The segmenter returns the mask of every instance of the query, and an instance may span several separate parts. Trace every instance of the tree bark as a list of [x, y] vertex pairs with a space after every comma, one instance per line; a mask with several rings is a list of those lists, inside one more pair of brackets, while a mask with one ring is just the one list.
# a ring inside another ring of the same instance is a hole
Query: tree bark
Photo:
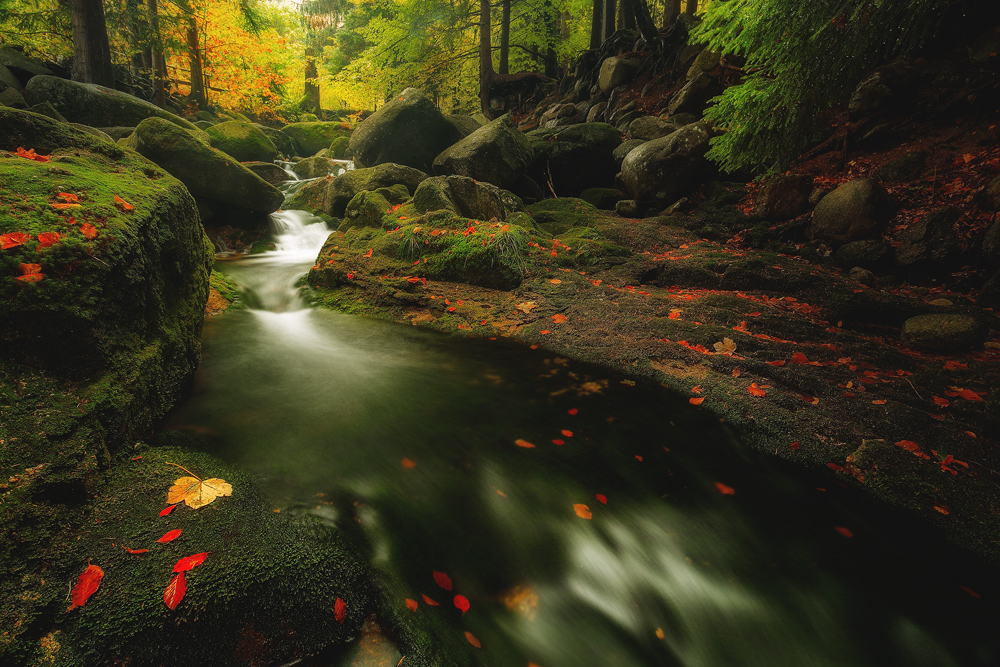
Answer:
[[491, 31], [490, 0], [480, 0], [480, 20], [479, 63], [480, 98], [482, 112], [487, 119], [492, 119], [489, 108], [490, 88], [494, 74], [491, 49]]
[[697, 10], [698, 0], [686, 0], [685, 13], [691, 16], [693, 16]]
[[559, 16], [558, 12], [553, 5], [552, 0], [545, 0], [544, 5], [544, 16], [546, 40], [546, 48], [544, 57], [545, 75], [551, 78], [558, 78], [558, 62], [555, 49], [555, 44], [559, 38]]
[[659, 34], [652, 19], [646, 0], [622, 0], [629, 4], [631, 8], [633, 18], [640, 32], [647, 44], [651, 45], [659, 40]]
[[196, 18], [192, 14], [188, 19], [188, 26], [186, 36], [189, 56], [190, 82], [191, 88], [189, 99], [200, 109], [206, 109], [208, 105], [205, 91], [200, 42], [199, 37]]
[[664, 13], [662, 23], [662, 27], [666, 28], [674, 24], [681, 11], [682, 0], [665, 0]]
[[304, 88], [304, 98], [301, 107], [318, 115], [320, 112], [320, 85], [314, 81], [318, 75], [318, 70], [315, 60], [315, 47], [307, 47], [305, 50], [305, 66], [304, 75], [305, 79]]
[[166, 104], [165, 84], [166, 74], [165, 58], [160, 43], [160, 37], [158, 17], [157, 0], [146, 0], [150, 28], [155, 41], [151, 48], [151, 59], [153, 74], [154, 103], [161, 108], [165, 108]]
[[73, 80], [88, 83], [92, 83], [114, 88], [114, 81], [109, 42], [102, 0], [72, 0], [71, 7], [73, 35], [74, 59], [72, 71]]
[[500, 41], [500, 52], [498, 70], [499, 74], [505, 74], [509, 73], [509, 63], [508, 65], [509, 53], [510, 17], [511, 9], [511, 0], [502, 0], [501, 34]]
[[635, 14], [630, 0], [619, 0], [617, 24], [619, 29], [635, 29], [636, 27]]
[[616, 0], [604, 0], [603, 13], [602, 38], [602, 42], [606, 41], [615, 31], [616, 27], [615, 12], [616, 4]]
[[602, 34], [603, 24], [603, 16], [604, 4], [603, 0], [593, 0], [592, 7], [592, 22], [589, 49], [594, 50], [599, 49], [603, 38]]

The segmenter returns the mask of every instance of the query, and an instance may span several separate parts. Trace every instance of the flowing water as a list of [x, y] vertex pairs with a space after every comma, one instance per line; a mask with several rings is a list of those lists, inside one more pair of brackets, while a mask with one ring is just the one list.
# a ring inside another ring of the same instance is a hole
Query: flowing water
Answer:
[[[205, 323], [204, 358], [192, 397], [174, 415], [172, 425], [217, 432], [215, 453], [252, 471], [276, 508], [307, 508], [331, 522], [359, 519], [379, 569], [402, 606], [415, 600], [453, 662], [552, 667], [680, 665], [689, 666], [954, 666], [1000, 664], [996, 579], [902, 513], [874, 505], [824, 472], [805, 471], [741, 446], [719, 422], [656, 385], [631, 382], [605, 370], [502, 341], [462, 339], [399, 325], [305, 307], [293, 285], [314, 261], [328, 229], [308, 213], [289, 211], [274, 215], [279, 250], [222, 267], [244, 287], [251, 309], [227, 313]], [[339, 517], [330, 498], [356, 500], [357, 517]], [[434, 571], [449, 574], [454, 590], [446, 592], [434, 579]], [[471, 606], [464, 615], [453, 603], [457, 593]], [[480, 640], [481, 650], [466, 641], [466, 630]]]

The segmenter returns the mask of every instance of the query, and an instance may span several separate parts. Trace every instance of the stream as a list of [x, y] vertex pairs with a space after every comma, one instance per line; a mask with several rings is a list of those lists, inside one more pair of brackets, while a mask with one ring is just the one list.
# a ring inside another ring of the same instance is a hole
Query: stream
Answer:
[[[541, 667], [668, 666], [955, 666], [1000, 664], [996, 575], [913, 519], [840, 484], [829, 470], [808, 471], [742, 446], [722, 423], [656, 384], [628, 380], [610, 371], [502, 340], [464, 338], [307, 307], [294, 285], [313, 263], [329, 231], [321, 220], [299, 210], [273, 215], [278, 250], [217, 266], [242, 286], [249, 308], [221, 314], [204, 325], [204, 357], [191, 396], [174, 413], [168, 428], [195, 428], [217, 434], [212, 453], [254, 473], [275, 509], [306, 508], [334, 524], [340, 519], [330, 498], [352, 498], [378, 572], [403, 607], [411, 599], [446, 650], [470, 663]], [[447, 591], [433, 573], [447, 574], [453, 590]], [[456, 594], [468, 601], [468, 612], [456, 608]], [[315, 665], [354, 664], [333, 659]]]

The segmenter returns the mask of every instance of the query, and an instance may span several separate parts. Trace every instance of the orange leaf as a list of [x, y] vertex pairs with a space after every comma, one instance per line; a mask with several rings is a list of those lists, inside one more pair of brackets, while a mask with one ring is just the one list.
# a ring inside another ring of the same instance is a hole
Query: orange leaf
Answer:
[[701, 393], [702, 389], [700, 385], [697, 385], [691, 388], [691, 392], [696, 394]]
[[39, 282], [45, 275], [41, 273], [41, 265], [34, 263], [19, 263], [19, 269], [23, 272], [21, 276], [16, 277], [17, 280], [24, 282]]
[[567, 319], [566, 315], [561, 314], [557, 314], [552, 316], [553, 321], [557, 324], [564, 323]]
[[564, 445], [565, 441], [561, 439], [553, 439], [552, 441], [554, 445], [560, 446]]
[[430, 598], [426, 595], [422, 595], [422, 598], [426, 604], [433, 606], [439, 606], [438, 602]]
[[411, 611], [415, 612], [418, 608], [418, 602], [412, 599], [406, 598], [405, 603], [407, 608]]
[[721, 494], [726, 495], [734, 495], [736, 490], [720, 482], [715, 482], [714, 484], [717, 489]]
[[61, 199], [67, 202], [78, 202], [79, 200], [78, 196], [71, 193], [61, 192], [57, 194], [57, 198]]
[[20, 232], [14, 232], [0, 235], [0, 246], [3, 250], [22, 245], [30, 239], [30, 235]]
[[123, 549], [129, 553], [135, 555], [139, 555], [144, 553], [148, 553], [150, 551], [147, 549], [133, 549], [123, 546]]
[[34, 149], [30, 149], [26, 151], [21, 147], [17, 147], [16, 154], [20, 157], [41, 162], [49, 162], [52, 156], [42, 156], [35, 153]]
[[741, 376], [741, 370], [738, 368], [734, 368], [732, 372], [732, 377], [737, 378]]
[[203, 563], [209, 554], [208, 552], [201, 553], [179, 559], [173, 569], [173, 573], [179, 573], [191, 570]]
[[793, 363], [800, 364], [805, 364], [809, 363], [807, 358], [802, 352], [797, 352], [792, 355], [791, 360]]
[[166, 533], [162, 537], [157, 540], [158, 543], [167, 543], [175, 539], [181, 535], [182, 531], [181, 529], [176, 529]]
[[371, 249], [370, 247], [367, 252], [363, 255], [364, 257], [368, 258], [372, 257], [373, 251], [372, 247]]
[[777, 361], [773, 361], [765, 362], [768, 364], [777, 367], [781, 367], [785, 365], [786, 364], [785, 360], [775, 360]]
[[745, 321], [741, 321], [741, 322], [738, 326], [734, 327], [733, 326], [733, 330], [742, 332], [746, 332], [747, 330], [747, 322]]
[[561, 284], [562, 281], [559, 279], [551, 279], [548, 281], [552, 284]]
[[588, 520], [592, 518], [592, 513], [587, 505], [583, 504], [573, 504], [574, 510], [577, 516], [584, 519], [588, 519]]
[[174, 610], [183, 598], [186, 591], [186, 582], [183, 570], [173, 578], [164, 591], [164, 602], [169, 609]]
[[658, 627], [655, 632], [656, 637], [661, 640], [664, 639], [665, 635], [664, 631], [662, 629]]
[[71, 600], [72, 604], [67, 608], [67, 612], [84, 605], [97, 590], [104, 575], [103, 570], [98, 566], [89, 564], [87, 568], [79, 575], [78, 580], [71, 593]]
[[405, 468], [411, 469], [416, 467], [417, 463], [408, 457], [404, 457], [401, 461], [401, 465]]
[[465, 596], [459, 594], [454, 597], [454, 606], [459, 609], [463, 612], [463, 616], [470, 608], [470, 604], [468, 600]]
[[523, 439], [515, 439], [515, 445], [519, 447], [526, 448], [535, 448], [535, 445]]
[[170, 514], [178, 505], [174, 504], [173, 505], [169, 505], [159, 512], [159, 516], [166, 516]]
[[887, 403], [887, 400], [883, 399], [879, 399], [881, 400], [874, 400], [873, 399], [872, 404], [879, 405], [883, 405]]
[[135, 207], [121, 198], [117, 195], [114, 195], [114, 202], [120, 206], [124, 211], [134, 211]]
[[835, 530], [845, 537], [849, 538], [853, 537], [853, 532], [849, 529], [845, 527], [841, 526], [835, 526]]
[[951, 404], [949, 400], [941, 397], [932, 396], [934, 403], [943, 407], [947, 407]]
[[700, 405], [704, 402], [705, 398], [706, 397], [691, 397], [693, 398], [689, 398], [689, 403], [693, 405]]
[[544, 330], [540, 331], [540, 334], [545, 335], [547, 335], [551, 333], [551, 331], [547, 330]]
[[470, 644], [477, 648], [481, 648], [481, 643], [470, 631], [465, 631], [465, 635], [467, 639]]
[[766, 395], [766, 392], [758, 386], [756, 382], [754, 382], [748, 388], [748, 392], [752, 395], [758, 397], [762, 397]]
[[61, 210], [73, 208], [82, 208], [81, 204], [73, 203], [52, 203], [51, 205], [53, 208]]
[[955, 361], [947, 361], [944, 365], [944, 370], [968, 370], [968, 364], [966, 363]]
[[573, 437], [573, 432], [567, 429], [563, 429], [562, 431], [561, 429], [561, 434], [566, 437]]
[[39, 247], [50, 247], [59, 242], [61, 235], [56, 232], [45, 232], [38, 235]]
[[793, 442], [789, 445], [790, 449], [797, 450], [800, 448], [799, 441], [794, 441], [796, 442]]
[[335, 602], [334, 615], [335, 620], [342, 624], [343, 624], [346, 618], [346, 603], [342, 599], [338, 597]]
[[941, 506], [933, 506], [933, 509], [944, 515], [949, 515], [950, 513], [949, 509], [945, 507]]
[[433, 573], [433, 577], [438, 586], [448, 591], [452, 591], [452, 583], [449, 576], [447, 574], [435, 570]]

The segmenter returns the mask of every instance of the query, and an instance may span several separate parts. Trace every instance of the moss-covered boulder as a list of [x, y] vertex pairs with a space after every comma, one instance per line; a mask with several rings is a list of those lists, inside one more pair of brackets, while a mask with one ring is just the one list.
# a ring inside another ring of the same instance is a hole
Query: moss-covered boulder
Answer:
[[864, 239], [877, 238], [885, 229], [898, 208], [897, 203], [879, 183], [869, 178], [861, 178], [844, 183], [821, 199], [814, 210], [809, 231], [814, 238], [837, 244], [842, 244]]
[[349, 151], [360, 166], [371, 167], [385, 163], [395, 163], [430, 172], [435, 158], [444, 150], [462, 138], [462, 132], [442, 114], [430, 99], [417, 89], [407, 88], [391, 101], [362, 122], [351, 135]]
[[527, 134], [534, 151], [534, 157], [526, 173], [538, 183], [551, 183], [556, 193], [562, 196], [578, 196], [584, 189], [612, 186], [618, 169], [613, 157], [613, 152], [621, 143], [621, 133], [610, 124], [593, 122], [577, 124], [558, 128], [533, 130]]
[[442, 209], [452, 210], [467, 218], [486, 221], [493, 220], [505, 221], [511, 213], [524, 210], [521, 200], [514, 194], [489, 183], [479, 182], [466, 176], [439, 176], [426, 179], [418, 186], [413, 198], [413, 203], [417, 210], [424, 212]]
[[974, 347], [981, 347], [989, 332], [989, 328], [982, 320], [971, 315], [938, 313], [914, 316], [908, 319], [903, 323], [902, 334], [903, 340], [913, 347], [936, 352], [962, 352]]
[[296, 162], [292, 169], [300, 178], [307, 179], [322, 177], [331, 174], [335, 174], [344, 167], [331, 158], [316, 156]]
[[318, 121], [316, 122], [301, 122], [288, 124], [281, 128], [281, 132], [290, 138], [298, 150], [298, 154], [305, 156], [311, 156], [325, 148], [329, 148], [332, 142], [339, 137], [350, 137], [352, 129], [350, 125], [342, 122], [332, 122]]
[[641, 201], [655, 201], [670, 204], [688, 193], [691, 189], [702, 181], [709, 171], [710, 165], [705, 156], [709, 148], [709, 141], [714, 136], [712, 128], [703, 123], [694, 123], [663, 137], [646, 142], [626, 155], [621, 165], [621, 175], [625, 186], [634, 199]]
[[277, 150], [274, 144], [268, 136], [253, 124], [237, 121], [229, 121], [216, 124], [204, 130], [210, 138], [212, 146], [242, 162], [247, 161], [254, 161], [273, 162], [277, 157]]
[[339, 229], [344, 230], [354, 227], [381, 227], [384, 219], [391, 210], [392, 205], [380, 192], [362, 191], [353, 197], [346, 208], [343, 220]]
[[565, 197], [545, 200], [527, 207], [528, 212], [539, 226], [552, 234], [558, 235], [572, 228], [593, 226], [596, 220], [601, 214], [596, 206], [582, 199], [576, 198]]
[[410, 167], [392, 163], [384, 163], [375, 167], [351, 170], [332, 179], [327, 188], [323, 208], [324, 212], [335, 217], [342, 217], [348, 203], [359, 192], [366, 190], [372, 191], [382, 187], [387, 187], [399, 184], [404, 185], [411, 192], [415, 191], [418, 185], [428, 177], [426, 173]]
[[116, 126], [135, 126], [145, 118], [154, 117], [161, 118], [186, 129], [195, 129], [193, 124], [144, 100], [119, 91], [94, 84], [89, 84], [43, 75], [32, 77], [25, 88], [25, 100], [30, 105], [48, 101], [68, 120], [97, 127]]
[[266, 182], [229, 155], [204, 145], [188, 132], [161, 118], [148, 118], [139, 124], [132, 135], [125, 141], [128, 146], [162, 167], [182, 182], [195, 197], [203, 198], [222, 204], [264, 213], [276, 211], [282, 204], [284, 196], [278, 189]]
[[296, 154], [296, 150], [291, 138], [280, 130], [260, 124], [254, 124], [254, 126], [266, 135], [272, 142], [281, 156], [290, 157]]
[[533, 156], [533, 150], [530, 142], [518, 128], [508, 113], [486, 125], [481, 127], [443, 151], [434, 159], [433, 168], [438, 175], [459, 175], [490, 183], [502, 188], [508, 188], [522, 176]]
[[0, 65], [7, 69], [21, 83], [15, 87], [21, 89], [33, 76], [46, 75], [52, 75], [52, 72], [39, 61], [28, 57], [21, 50], [11, 47], [2, 47], [0, 51]]
[[341, 136], [334, 139], [329, 148], [329, 152], [330, 156], [336, 159], [345, 159], [349, 145], [349, 137]]
[[245, 162], [244, 166], [270, 184], [275, 186], [284, 181], [290, 180], [289, 175], [279, 166], [272, 162], [262, 162], [252, 161], [250, 162]]
[[298, 184], [298, 190], [292, 190], [289, 197], [282, 207], [286, 210], [304, 210], [316, 214], [324, 214], [324, 205], [329, 181], [324, 178]]

